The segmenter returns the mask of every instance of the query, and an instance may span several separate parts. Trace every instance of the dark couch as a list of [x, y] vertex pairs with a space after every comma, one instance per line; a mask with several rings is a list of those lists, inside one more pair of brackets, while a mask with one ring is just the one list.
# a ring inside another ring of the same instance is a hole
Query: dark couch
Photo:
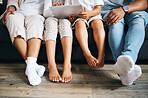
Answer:
[[[1, 23], [3, 22], [1, 20], [0, 22], [0, 62], [3, 63], [13, 62], [15, 63], [19, 62], [23, 62], [23, 59], [17, 50], [13, 45], [11, 42], [8, 31], [5, 25]], [[81, 49], [79, 45], [77, 40], [76, 39], [75, 35], [74, 34], [73, 43], [72, 59], [72, 63], [86, 63], [86, 62]], [[138, 61], [144, 61], [148, 60], [148, 25], [146, 28], [146, 34], [145, 41], [141, 49], [139, 54]], [[96, 58], [97, 55], [97, 50], [93, 37], [92, 33], [92, 29], [88, 29], [89, 33], [89, 46], [92, 53]], [[56, 56], [56, 60], [59, 64], [60, 63], [63, 61], [62, 47], [61, 46], [59, 35], [57, 39]], [[105, 50], [105, 63], [109, 63], [107, 62], [109, 61], [113, 62], [113, 58], [108, 44], [107, 36], [106, 35]], [[43, 63], [47, 63], [47, 59], [46, 52], [45, 44], [42, 44], [41, 47], [39, 55], [38, 61]], [[0, 15], [5, 11], [6, 3], [7, 5], [7, 0], [3, 0], [3, 4], [0, 4]], [[107, 28], [104, 29], [107, 31]]]

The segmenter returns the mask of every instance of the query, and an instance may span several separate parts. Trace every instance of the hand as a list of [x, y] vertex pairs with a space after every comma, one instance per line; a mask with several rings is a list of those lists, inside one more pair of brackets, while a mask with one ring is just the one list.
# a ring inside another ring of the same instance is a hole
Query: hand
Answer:
[[107, 17], [107, 21], [106, 22], [108, 25], [115, 24], [121, 19], [124, 17], [125, 13], [123, 9], [121, 8], [117, 8], [119, 9], [115, 9], [110, 12], [106, 17]]
[[9, 6], [5, 14], [4, 15], [4, 21], [6, 24], [7, 18], [10, 14], [11, 14], [15, 15], [14, 14], [15, 9], [16, 10], [15, 6]]
[[69, 16], [69, 20], [71, 23], [75, 23], [74, 22], [76, 19], [76, 15], [72, 14], [70, 14]]
[[84, 19], [88, 19], [90, 16], [89, 15], [89, 11], [86, 10], [86, 7], [84, 7], [84, 11], [79, 13], [79, 17]]
[[63, 4], [59, 2], [53, 5], [54, 6], [63, 6]]

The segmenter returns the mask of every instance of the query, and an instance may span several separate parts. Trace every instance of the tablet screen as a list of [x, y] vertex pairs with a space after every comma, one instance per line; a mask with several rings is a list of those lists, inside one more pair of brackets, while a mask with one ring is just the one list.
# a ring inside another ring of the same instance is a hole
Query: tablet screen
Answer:
[[75, 14], [77, 17], [79, 13], [83, 11], [82, 6], [80, 5], [65, 5], [63, 6], [54, 6], [50, 7], [50, 9], [56, 18], [68, 18], [70, 14]]

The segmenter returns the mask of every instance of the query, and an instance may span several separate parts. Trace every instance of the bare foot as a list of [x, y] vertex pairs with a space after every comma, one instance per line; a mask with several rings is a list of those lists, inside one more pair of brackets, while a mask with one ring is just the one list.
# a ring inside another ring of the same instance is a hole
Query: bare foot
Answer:
[[62, 81], [60, 82], [66, 83], [71, 81], [72, 79], [71, 65], [72, 64], [67, 64], [69, 65], [64, 65], [63, 70], [62, 77]]
[[84, 55], [86, 59], [89, 66], [92, 67], [96, 67], [97, 63], [99, 63], [97, 59], [90, 54], [91, 55]]
[[49, 70], [49, 80], [54, 82], [58, 82], [61, 81], [61, 78], [59, 74], [57, 69], [56, 64], [50, 65], [52, 64], [48, 65], [49, 67], [48, 66]]
[[104, 58], [98, 58], [98, 62], [99, 61], [96, 65], [96, 67], [100, 68], [104, 67]]

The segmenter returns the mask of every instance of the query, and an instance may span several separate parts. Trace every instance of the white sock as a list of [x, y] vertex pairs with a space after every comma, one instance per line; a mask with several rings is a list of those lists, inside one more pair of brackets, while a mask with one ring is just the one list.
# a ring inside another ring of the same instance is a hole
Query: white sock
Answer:
[[36, 62], [36, 69], [37, 73], [41, 78], [43, 76], [45, 71], [45, 67], [42, 65], [38, 65]]
[[[41, 78], [43, 76], [45, 71], [45, 67], [42, 65], [38, 65], [37, 63], [35, 64], [35, 68], [37, 73]], [[33, 57], [29, 57], [29, 58], [33, 58], [35, 61], [36, 62], [37, 60], [37, 59]], [[27, 60], [25, 61], [26, 63], [27, 65]]]
[[133, 70], [132, 70], [130, 74], [126, 75], [120, 75], [120, 78], [123, 85], [132, 85], [134, 81], [140, 77], [142, 73], [141, 68], [140, 66], [136, 65], [135, 65]]
[[32, 57], [27, 57], [27, 65], [25, 73], [27, 76], [30, 84], [34, 86], [37, 85], [39, 85], [41, 83], [41, 79], [38, 75], [36, 71], [35, 65], [36, 63], [36, 59], [35, 59]]
[[113, 67], [113, 70], [117, 73], [121, 75], [125, 75], [129, 74], [132, 70], [134, 66], [134, 62], [132, 58], [130, 56], [126, 55], [122, 55], [118, 57], [117, 61]]

